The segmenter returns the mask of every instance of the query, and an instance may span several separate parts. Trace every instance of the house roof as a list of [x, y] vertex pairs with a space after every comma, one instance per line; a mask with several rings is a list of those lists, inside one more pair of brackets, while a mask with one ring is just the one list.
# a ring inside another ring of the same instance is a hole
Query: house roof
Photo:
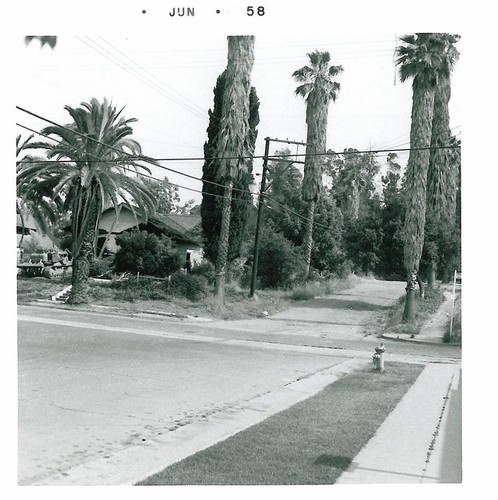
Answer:
[[[23, 212], [24, 227], [25, 229], [38, 230], [39, 228], [31, 214], [28, 212]], [[17, 227], [21, 227], [23, 226], [23, 222], [19, 213], [16, 213], [16, 225]]]
[[154, 225], [160, 229], [164, 230], [168, 234], [182, 241], [198, 243], [199, 238], [195, 234], [196, 227], [200, 225], [201, 220], [199, 216], [169, 215], [163, 214], [156, 214], [148, 218], [148, 223]]
[[187, 231], [191, 231], [195, 229], [200, 225], [201, 221], [201, 217], [198, 215], [170, 214], [167, 216], [169, 220], [173, 221], [185, 230]]
[[177, 215], [155, 214], [146, 221], [144, 217], [137, 214], [134, 217], [131, 211], [126, 205], [122, 205], [119, 218], [116, 222], [114, 207], [104, 211], [99, 222], [99, 228], [101, 232], [111, 232], [117, 234], [134, 227], [147, 226], [151, 225], [175, 239], [188, 242], [193, 242], [198, 243], [199, 238], [195, 234], [195, 230], [199, 226], [201, 221], [200, 216], [192, 215]]
[[126, 205], [121, 205], [119, 208], [119, 215], [116, 219], [116, 212], [114, 208], [108, 208], [102, 212], [99, 222], [99, 230], [106, 232], [110, 232], [118, 234], [133, 227], [137, 227], [146, 220], [144, 217], [137, 213], [134, 215]]

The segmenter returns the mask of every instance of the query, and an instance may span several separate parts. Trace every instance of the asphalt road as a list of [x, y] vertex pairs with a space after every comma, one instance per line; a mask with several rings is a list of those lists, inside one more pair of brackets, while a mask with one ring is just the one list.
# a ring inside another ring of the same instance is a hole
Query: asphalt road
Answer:
[[341, 362], [342, 357], [289, 350], [261, 348], [246, 344], [236, 345], [209, 336], [178, 338], [186, 327], [173, 321], [152, 321], [89, 313], [77, 314], [51, 309], [20, 307], [18, 319], [19, 387], [19, 484], [33, 484], [54, 474], [62, 474], [79, 464], [111, 455], [125, 448], [135, 446], [178, 427], [204, 419], [212, 414]]
[[[142, 315], [129, 316], [45, 307], [18, 306], [19, 484], [51, 484], [51, 478], [70, 476], [78, 466], [96, 464], [170, 435], [228, 413], [238, 411], [245, 403], [266, 394], [275, 394], [292, 384], [352, 359], [369, 360], [379, 339], [365, 334], [368, 326], [379, 319], [384, 308], [392, 304], [404, 290], [399, 284], [371, 280], [334, 297], [303, 303], [271, 318], [225, 322], [207, 322]], [[460, 357], [460, 347], [432, 344], [428, 345], [386, 340], [386, 364], [391, 360], [410, 362], [448, 360], [457, 362]], [[96, 465], [94, 481], [98, 483], [102, 468]]]

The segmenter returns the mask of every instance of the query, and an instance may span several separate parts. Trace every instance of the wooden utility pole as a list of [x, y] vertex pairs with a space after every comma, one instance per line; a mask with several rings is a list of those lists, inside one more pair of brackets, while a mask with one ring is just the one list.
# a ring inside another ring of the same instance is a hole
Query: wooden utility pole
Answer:
[[[302, 145], [307, 145], [306, 143], [286, 140], [272, 139], [266, 136], [265, 141], [265, 151], [263, 159], [263, 169], [260, 189], [257, 218], [255, 238], [253, 256], [252, 270], [250, 290], [250, 298], [254, 295], [255, 290], [258, 264], [259, 252], [260, 228], [261, 224], [263, 207], [263, 199], [265, 195], [266, 184], [266, 180], [268, 169], [268, 161], [270, 142], [275, 142]], [[293, 160], [292, 163], [304, 163], [303, 161]]]
[[260, 226], [262, 217], [263, 201], [266, 185], [266, 179], [268, 164], [269, 147], [271, 139], [268, 137], [265, 138], [265, 151], [263, 161], [263, 167], [259, 198], [257, 218], [255, 240], [254, 245], [252, 269], [250, 292], [250, 298], [254, 295], [257, 271], [259, 252]]

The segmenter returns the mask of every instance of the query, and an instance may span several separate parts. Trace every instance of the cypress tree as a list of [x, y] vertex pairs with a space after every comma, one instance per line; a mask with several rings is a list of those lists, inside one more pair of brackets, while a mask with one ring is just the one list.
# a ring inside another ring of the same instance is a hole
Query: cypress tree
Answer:
[[[218, 78], [214, 90], [214, 102], [213, 109], [209, 111], [209, 122], [207, 130], [208, 138], [204, 146], [203, 185], [203, 195], [201, 205], [201, 222], [204, 238], [204, 253], [209, 262], [216, 262], [221, 221], [223, 186], [210, 184], [214, 182], [219, 182], [217, 176], [220, 166], [220, 160], [215, 157], [217, 152], [218, 140], [226, 75], [224, 71]], [[240, 257], [251, 206], [251, 196], [249, 192], [249, 187], [253, 180], [252, 170], [254, 165], [251, 159], [247, 172], [242, 172], [234, 182], [234, 188], [232, 196], [228, 260], [232, 261]], [[259, 100], [255, 89], [253, 86], [250, 91], [249, 118], [249, 131], [247, 156], [252, 156], [257, 138], [257, 126], [259, 122]]]

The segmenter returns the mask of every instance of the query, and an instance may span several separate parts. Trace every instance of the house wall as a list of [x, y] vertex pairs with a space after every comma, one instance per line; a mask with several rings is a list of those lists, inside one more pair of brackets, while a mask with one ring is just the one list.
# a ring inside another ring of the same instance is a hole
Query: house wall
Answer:
[[179, 252], [182, 257], [182, 261], [185, 263], [187, 259], [187, 254], [190, 253], [190, 261], [193, 267], [200, 264], [202, 260], [203, 256], [203, 249], [199, 246], [192, 246], [192, 242], [188, 244], [175, 244], [175, 246]]

